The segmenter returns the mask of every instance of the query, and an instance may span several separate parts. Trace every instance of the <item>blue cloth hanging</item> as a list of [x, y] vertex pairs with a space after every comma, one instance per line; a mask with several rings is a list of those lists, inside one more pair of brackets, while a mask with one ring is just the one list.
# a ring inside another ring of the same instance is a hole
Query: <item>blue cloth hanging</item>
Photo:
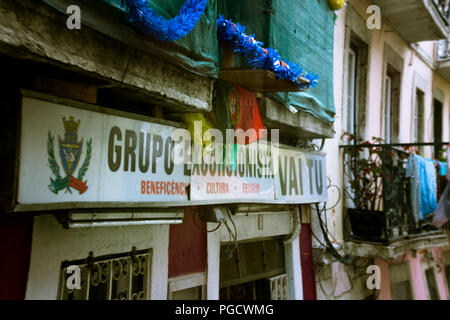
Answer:
[[408, 159], [406, 169], [406, 176], [411, 178], [411, 197], [413, 212], [416, 218], [416, 222], [423, 219], [430, 214], [435, 212], [437, 205], [437, 178], [435, 165], [432, 160], [427, 160], [416, 154], [411, 154]]
[[434, 163], [439, 165], [439, 175], [442, 176], [446, 176], [447, 174], [447, 164], [445, 162], [434, 160], [432, 160]]

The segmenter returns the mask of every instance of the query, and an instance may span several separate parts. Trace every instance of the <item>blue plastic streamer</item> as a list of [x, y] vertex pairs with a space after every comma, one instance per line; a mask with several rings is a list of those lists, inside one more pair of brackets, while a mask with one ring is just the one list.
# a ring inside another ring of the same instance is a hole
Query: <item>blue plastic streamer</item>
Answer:
[[171, 42], [183, 38], [192, 31], [203, 13], [206, 7], [208, 0], [186, 0], [178, 15], [172, 19], [167, 20], [156, 14], [154, 10], [149, 5], [148, 0], [125, 0], [129, 16], [130, 22], [135, 25], [144, 32], [153, 36], [158, 40]]
[[[297, 83], [301, 89], [313, 88], [317, 86], [319, 77], [312, 72], [303, 73], [303, 68], [296, 64], [285, 59], [282, 59], [277, 50], [270, 48], [264, 48], [262, 42], [255, 40], [255, 35], [249, 35], [245, 34], [245, 27], [237, 23], [230, 21], [219, 15], [217, 22], [219, 40], [225, 42], [233, 49], [236, 54], [246, 57], [249, 65], [254, 69], [262, 69], [272, 71], [278, 79], [291, 81]], [[298, 77], [305, 77], [310, 83], [301, 83]]]

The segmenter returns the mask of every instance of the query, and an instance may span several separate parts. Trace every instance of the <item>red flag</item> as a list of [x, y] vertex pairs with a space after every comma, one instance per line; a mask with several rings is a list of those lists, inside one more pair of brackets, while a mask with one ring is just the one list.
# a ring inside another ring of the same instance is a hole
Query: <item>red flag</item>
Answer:
[[259, 109], [256, 93], [245, 89], [235, 85], [230, 92], [229, 97], [229, 105], [231, 117], [235, 129], [241, 129], [245, 132], [249, 129], [254, 129], [246, 139], [245, 144], [253, 143], [261, 138], [265, 137], [267, 133], [265, 129]]

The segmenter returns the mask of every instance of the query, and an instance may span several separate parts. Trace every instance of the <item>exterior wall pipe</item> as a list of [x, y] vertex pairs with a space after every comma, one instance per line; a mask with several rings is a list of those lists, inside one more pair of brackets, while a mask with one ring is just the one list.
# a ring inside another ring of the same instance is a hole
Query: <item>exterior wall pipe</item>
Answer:
[[300, 254], [300, 250], [299, 237], [301, 228], [299, 207], [295, 206], [294, 210], [293, 219], [293, 226], [292, 233], [286, 237], [284, 241], [285, 253], [285, 260], [286, 270], [288, 281], [288, 298], [291, 300], [303, 300], [303, 291], [301, 263]]

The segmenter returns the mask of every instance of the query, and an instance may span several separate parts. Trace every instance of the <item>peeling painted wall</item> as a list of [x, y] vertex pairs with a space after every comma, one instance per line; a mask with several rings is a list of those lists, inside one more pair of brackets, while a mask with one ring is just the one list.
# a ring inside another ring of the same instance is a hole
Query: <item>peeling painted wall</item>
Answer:
[[70, 261], [87, 258], [91, 250], [95, 256], [130, 252], [134, 245], [138, 251], [153, 248], [153, 258], [151, 270], [151, 290], [150, 299], [167, 299], [168, 259], [168, 249], [169, 225], [94, 228], [78, 229], [64, 229], [50, 213], [35, 218], [32, 241], [31, 256], [25, 300], [52, 300], [57, 299], [61, 263], [66, 260]]

